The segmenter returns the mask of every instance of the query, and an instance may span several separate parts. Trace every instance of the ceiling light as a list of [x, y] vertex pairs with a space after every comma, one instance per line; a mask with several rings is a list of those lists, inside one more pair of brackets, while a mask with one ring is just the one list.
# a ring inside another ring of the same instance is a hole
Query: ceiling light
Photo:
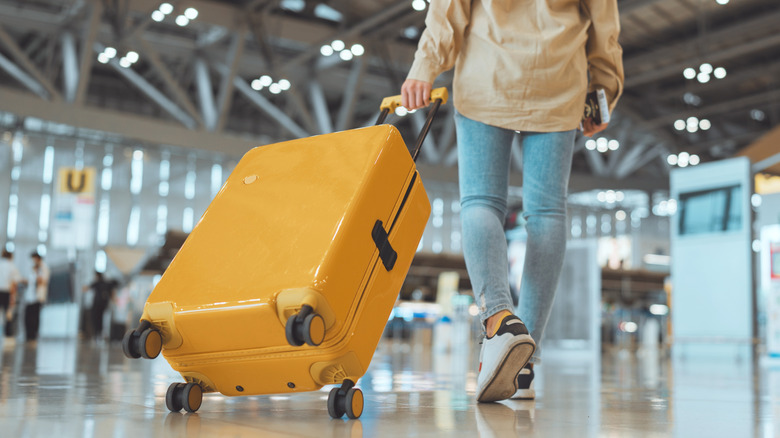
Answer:
[[608, 149], [614, 151], [618, 149], [620, 145], [618, 141], [613, 139], [608, 142]]
[[607, 147], [608, 145], [608, 141], [605, 137], [601, 137], [596, 140], [597, 146]]
[[418, 37], [420, 33], [418, 29], [413, 26], [409, 26], [411, 27], [408, 27], [403, 30], [403, 34], [406, 38], [410, 39], [414, 39]]
[[345, 49], [345, 47], [346, 47], [344, 42], [340, 40], [335, 40], [331, 43], [331, 47], [336, 51], [341, 51]]
[[694, 117], [689, 117], [687, 120], [687, 126], [694, 126], [698, 125], [699, 121], [698, 118]]
[[275, 83], [272, 83], [269, 87], [269, 91], [273, 94], [277, 94], [281, 93], [282, 90], [279, 84]]
[[596, 141], [592, 139], [590, 139], [586, 141], [585, 146], [587, 150], [595, 150], [596, 148]]
[[182, 27], [186, 26], [188, 25], [190, 20], [185, 16], [184, 15], [180, 15], [176, 17], [175, 22], [178, 25]]
[[597, 196], [597, 200], [600, 202], [606, 202], [606, 193], [602, 191], [603, 192], [599, 192]]
[[342, 50], [339, 55], [342, 60], [347, 61], [351, 60], [353, 57], [353, 55], [351, 51], [347, 50]]
[[[661, 304], [652, 304], [649, 308], [650, 313], [654, 315], [663, 316], [669, 314], [669, 309], [667, 305]], [[648, 260], [662, 260], [666, 263], [660, 263], [668, 266], [670, 257], [668, 256], [657, 256], [652, 254], [648, 254], [644, 259], [646, 263], [650, 263]], [[650, 258], [651, 255], [659, 258], [657, 259], [653, 258], [653, 259]]]
[[679, 131], [681, 131], [685, 129], [686, 127], [686, 123], [684, 120], [678, 119], [674, 124], [674, 128]]
[[154, 20], [156, 22], [160, 22], [164, 20], [165, 16], [165, 14], [158, 10], [155, 10], [151, 15], [152, 20]]
[[611, 204], [616, 202], [616, 193], [612, 190], [608, 190], [605, 195], [606, 202]]
[[696, 76], [696, 70], [692, 68], [689, 67], [684, 70], [683, 74], [686, 79], [694, 79]]
[[607, 142], [603, 142], [603, 143], [597, 141], [597, 145], [596, 150], [601, 153], [605, 153], [608, 150], [608, 146]]
[[323, 45], [320, 51], [323, 56], [331, 56], [334, 52], [333, 48], [329, 45]]
[[137, 52], [133, 51], [129, 51], [125, 56], [131, 63], [135, 63], [139, 60], [139, 56]]
[[425, 0], [415, 0], [413, 1], [412, 2], [412, 6], [414, 10], [418, 11], [422, 11], [426, 8], [426, 4]]
[[616, 199], [618, 202], [622, 202], [625, 198], [625, 196], [624, 192], [620, 191], [617, 191], [616, 194]]
[[110, 60], [110, 58], [104, 53], [100, 53], [97, 58], [100, 63], [105, 64], [109, 62]]
[[115, 48], [111, 47], [106, 47], [104, 51], [104, 52], [109, 59], [113, 59], [117, 54], [117, 50]]
[[678, 156], [678, 160], [681, 161], [688, 161], [690, 157], [690, 154], [686, 152], [681, 152]]
[[698, 131], [699, 129], [698, 125], [688, 125], [687, 127], [687, 131], [690, 133], [694, 133]]
[[159, 8], [159, 9], [163, 14], [167, 15], [173, 12], [173, 6], [169, 3], [162, 3]]
[[685, 93], [683, 98], [684, 102], [690, 105], [698, 106], [701, 102], [701, 98], [693, 93], [688, 92], [686, 93]]
[[722, 79], [726, 77], [727, 76], [727, 72], [725, 68], [721, 67], [719, 67], [714, 70], [714, 76], [718, 79]]
[[700, 67], [700, 72], [705, 74], [709, 74], [713, 72], [713, 67], [711, 64], [707, 63], [703, 63]]
[[725, 5], [729, 3], [729, 0], [716, 0], [716, 2], [720, 5]]
[[120, 59], [119, 63], [121, 67], [125, 68], [129, 68], [132, 64], [126, 57], [124, 57]]
[[707, 73], [699, 73], [697, 76], [697, 80], [701, 83], [706, 83], [710, 81], [710, 75]]
[[290, 81], [286, 79], [280, 79], [278, 83], [282, 91], [285, 91], [290, 89], [291, 85]]
[[259, 78], [260, 83], [265, 87], [269, 86], [273, 83], [273, 79], [268, 75], [264, 75]]
[[197, 9], [193, 8], [187, 8], [184, 13], [184, 16], [188, 18], [189, 20], [193, 20], [197, 18], [198, 14], [199, 14]]
[[700, 158], [699, 156], [694, 154], [695, 155], [691, 155], [689, 159], [689, 163], [694, 166], [699, 164], [700, 162]]
[[707, 119], [702, 119], [699, 123], [699, 128], [706, 131], [707, 129], [708, 131], [711, 127], [711, 122]]
[[755, 109], [751, 110], [750, 115], [753, 120], [761, 122], [761, 121], [765, 120], [765, 116], [766, 117], [764, 112], [758, 109]]
[[678, 159], [677, 155], [672, 154], [668, 156], [667, 157], [667, 163], [672, 166], [677, 165], [678, 161]]
[[260, 80], [258, 79], [254, 79], [251, 83], [251, 88], [257, 91], [258, 91], [262, 90], [263, 86]]
[[622, 221], [626, 219], [627, 216], [625, 211], [621, 210], [618, 210], [616, 213], [616, 218], [618, 221]]
[[361, 44], [353, 44], [350, 50], [354, 56], [361, 56], [365, 53], [365, 49], [364, 48]]

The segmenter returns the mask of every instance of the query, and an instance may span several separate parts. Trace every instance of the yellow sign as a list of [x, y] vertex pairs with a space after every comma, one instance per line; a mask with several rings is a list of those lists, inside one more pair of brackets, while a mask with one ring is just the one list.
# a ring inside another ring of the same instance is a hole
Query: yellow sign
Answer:
[[96, 170], [92, 167], [88, 167], [81, 170], [74, 168], [59, 168], [59, 193], [85, 194], [95, 194], [95, 180]]
[[766, 195], [774, 193], [780, 193], [780, 176], [776, 176], [768, 174], [757, 173], [755, 177], [755, 192], [762, 195]]

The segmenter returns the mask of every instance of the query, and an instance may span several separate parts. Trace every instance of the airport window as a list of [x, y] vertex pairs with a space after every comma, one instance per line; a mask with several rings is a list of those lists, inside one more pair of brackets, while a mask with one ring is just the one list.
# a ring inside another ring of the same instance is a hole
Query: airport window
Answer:
[[690, 235], [740, 230], [742, 226], [741, 200], [742, 196], [742, 186], [737, 185], [721, 188], [680, 194], [680, 202], [679, 231], [680, 235]]

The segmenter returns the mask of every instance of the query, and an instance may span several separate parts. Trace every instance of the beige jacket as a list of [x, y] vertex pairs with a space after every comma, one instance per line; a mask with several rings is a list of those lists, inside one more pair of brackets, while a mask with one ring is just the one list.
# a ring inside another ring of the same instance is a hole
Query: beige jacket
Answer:
[[576, 129], [581, 121], [587, 91], [599, 88], [605, 88], [611, 112], [623, 90], [622, 49], [618, 42], [620, 28], [617, 0], [431, 0], [423, 33], [408, 78], [431, 82], [441, 73], [454, 67], [453, 99], [456, 109], [466, 117], [494, 126], [521, 131], [550, 132]]

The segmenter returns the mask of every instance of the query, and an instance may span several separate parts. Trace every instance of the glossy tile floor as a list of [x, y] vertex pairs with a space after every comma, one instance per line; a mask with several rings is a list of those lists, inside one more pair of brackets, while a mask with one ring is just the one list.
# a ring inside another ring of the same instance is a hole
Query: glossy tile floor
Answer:
[[290, 396], [227, 397], [208, 393], [197, 414], [168, 413], [163, 401], [168, 384], [181, 380], [162, 357], [152, 361], [126, 360], [119, 345], [62, 340], [41, 340], [35, 345], [4, 345], [0, 365], [0, 437], [310, 437], [437, 437], [441, 436], [486, 437], [523, 436], [556, 437], [623, 437], [646, 436], [708, 437], [780, 437], [780, 365], [743, 363], [713, 364], [688, 362], [675, 364], [654, 354], [630, 354], [625, 351], [604, 356], [600, 365], [560, 359], [546, 360], [538, 371], [538, 400], [479, 404], [474, 401], [476, 346], [459, 343], [460, 351], [432, 353], [437, 350], [415, 336], [413, 341], [382, 340], [369, 373], [359, 383], [365, 394], [365, 412], [359, 420], [330, 420], [326, 408], [327, 390]]

